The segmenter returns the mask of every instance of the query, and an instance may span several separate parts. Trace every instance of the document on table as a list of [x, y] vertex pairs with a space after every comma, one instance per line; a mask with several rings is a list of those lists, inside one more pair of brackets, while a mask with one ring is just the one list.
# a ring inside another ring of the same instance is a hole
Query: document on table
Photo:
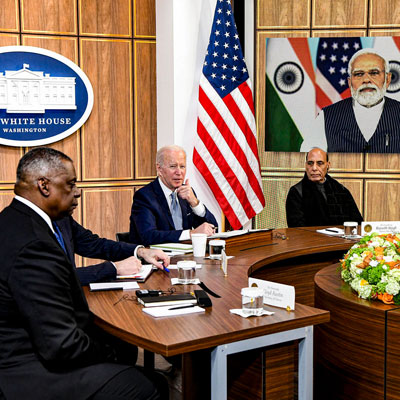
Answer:
[[139, 286], [137, 282], [126, 282], [120, 281], [122, 282], [109, 282], [91, 283], [89, 284], [90, 290], [91, 291], [97, 291], [116, 290], [124, 290], [135, 289], [139, 288]]
[[343, 236], [344, 234], [344, 230], [340, 228], [334, 227], [330, 228], [328, 228], [317, 230], [316, 232], [328, 235], [335, 236]]
[[177, 243], [165, 243], [161, 244], [155, 244], [150, 246], [150, 248], [156, 249], [160, 249], [164, 251], [168, 251], [180, 253], [189, 253], [193, 252], [193, 248], [191, 244]]
[[205, 312], [205, 309], [198, 306], [191, 307], [178, 309], [174, 309], [173, 310], [174, 306], [170, 307], [171, 306], [160, 306], [162, 307], [157, 307], [143, 308], [142, 311], [154, 317], [176, 316], [189, 314], [196, 313], [200, 313]]

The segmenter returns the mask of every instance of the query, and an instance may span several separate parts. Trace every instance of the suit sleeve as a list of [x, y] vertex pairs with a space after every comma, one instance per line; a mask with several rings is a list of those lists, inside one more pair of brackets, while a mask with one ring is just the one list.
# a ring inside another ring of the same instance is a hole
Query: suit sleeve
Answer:
[[105, 361], [111, 361], [115, 358], [114, 353], [110, 347], [94, 339], [89, 335], [91, 323], [91, 319], [87, 304], [75, 274], [74, 270], [62, 251], [48, 240], [38, 239], [24, 246], [16, 258], [9, 276], [9, 286], [17, 307], [26, 326], [32, 345], [42, 362], [50, 369], [79, 367]]
[[168, 225], [167, 218], [162, 212], [156, 209], [156, 205], [139, 191], [135, 193], [135, 194], [130, 217], [130, 236], [131, 240], [139, 238], [140, 244], [147, 246], [154, 244], [172, 242], [179, 242], [179, 238], [183, 230], [178, 230], [170, 229]]
[[298, 191], [293, 187], [291, 187], [288, 194], [286, 201], [286, 215], [287, 223], [288, 227], [294, 227], [305, 226], [306, 224], [304, 212], [302, 208], [302, 199]]
[[110, 261], [120, 261], [134, 255], [134, 251], [137, 246], [138, 245], [124, 242], [119, 242], [112, 240], [101, 238], [97, 235], [92, 233], [90, 230], [86, 229], [71, 218], [71, 223], [72, 235], [74, 243], [74, 252], [84, 257], [102, 259]]

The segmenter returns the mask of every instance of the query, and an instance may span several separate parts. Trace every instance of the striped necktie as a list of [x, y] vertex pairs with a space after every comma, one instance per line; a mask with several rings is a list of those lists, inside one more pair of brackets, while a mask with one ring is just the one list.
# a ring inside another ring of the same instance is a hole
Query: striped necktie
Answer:
[[177, 196], [176, 192], [172, 192], [170, 196], [171, 198], [171, 211], [172, 217], [174, 224], [176, 230], [181, 230], [182, 228], [182, 213], [180, 207], [178, 203]]
[[54, 230], [55, 235], [57, 240], [64, 251], [66, 254], [66, 250], [62, 234], [56, 222], [52, 222], [52, 223]]

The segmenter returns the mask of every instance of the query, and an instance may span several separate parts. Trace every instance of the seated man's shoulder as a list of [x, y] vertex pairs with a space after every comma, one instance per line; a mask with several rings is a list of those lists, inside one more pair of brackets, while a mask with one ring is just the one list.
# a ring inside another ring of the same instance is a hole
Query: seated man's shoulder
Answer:
[[295, 184], [296, 185], [291, 186], [289, 190], [289, 194], [294, 194], [296, 193], [300, 195], [301, 197], [302, 193], [302, 184], [303, 180], [300, 181]]

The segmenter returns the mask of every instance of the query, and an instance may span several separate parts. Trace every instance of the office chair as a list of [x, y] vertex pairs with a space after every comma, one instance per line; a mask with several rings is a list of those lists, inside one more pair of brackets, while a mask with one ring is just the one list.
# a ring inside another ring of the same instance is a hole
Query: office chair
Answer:
[[122, 242], [129, 242], [129, 232], [120, 232], [116, 233], [116, 240]]

